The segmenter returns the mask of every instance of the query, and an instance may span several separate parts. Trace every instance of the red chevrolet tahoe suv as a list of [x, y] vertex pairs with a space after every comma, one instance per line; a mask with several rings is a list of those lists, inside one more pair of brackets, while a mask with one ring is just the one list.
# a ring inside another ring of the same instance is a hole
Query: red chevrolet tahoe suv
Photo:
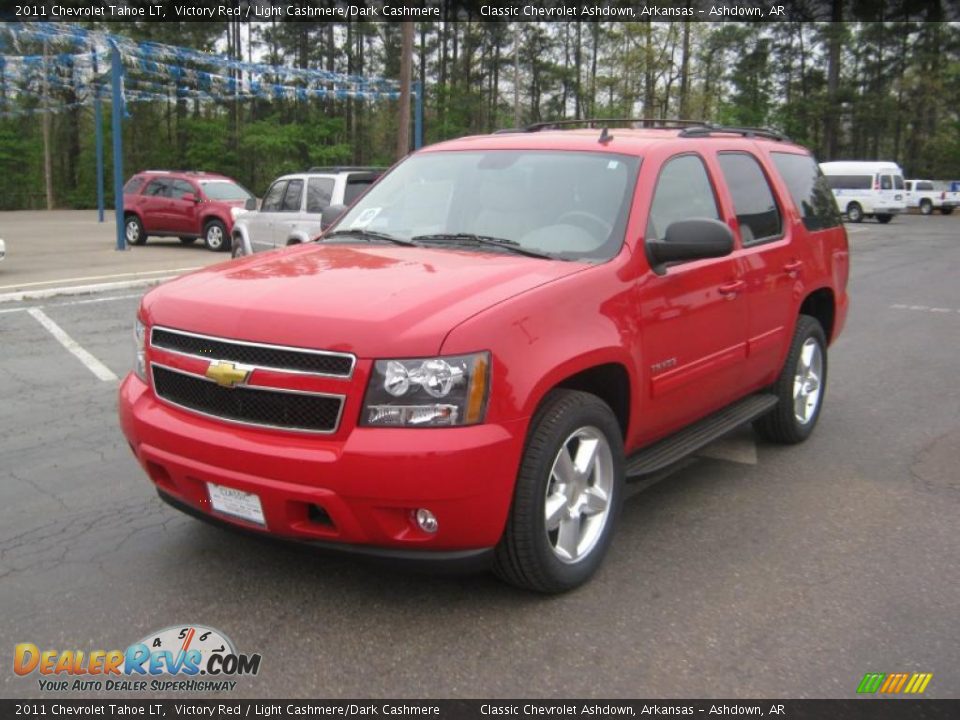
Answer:
[[225, 251], [230, 249], [230, 239], [234, 220], [248, 208], [255, 207], [256, 200], [251, 193], [229, 177], [212, 173], [198, 172], [146, 171], [133, 176], [124, 187], [124, 216], [126, 241], [133, 245], [144, 245], [149, 236], [177, 236], [183, 244], [191, 244], [202, 237], [207, 248], [212, 251]]
[[847, 312], [848, 246], [835, 202], [810, 152], [771, 131], [679, 123], [662, 128], [553, 129], [541, 126], [441, 143], [414, 153], [392, 169], [317, 241], [204, 269], [156, 288], [144, 296], [135, 325], [136, 367], [120, 387], [119, 419], [135, 454], [165, 502], [201, 518], [295, 540], [398, 559], [485, 561], [506, 581], [541, 592], [558, 592], [579, 585], [594, 573], [611, 542], [627, 482], [651, 475], [745, 421], [770, 440], [792, 444], [806, 439], [819, 419], [827, 374], [827, 346], [840, 334]]

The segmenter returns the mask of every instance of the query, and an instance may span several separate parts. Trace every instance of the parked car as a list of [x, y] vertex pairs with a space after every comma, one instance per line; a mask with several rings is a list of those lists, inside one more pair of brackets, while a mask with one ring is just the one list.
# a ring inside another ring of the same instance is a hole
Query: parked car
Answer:
[[225, 251], [230, 249], [230, 238], [235, 220], [249, 208], [255, 207], [255, 198], [248, 190], [229, 177], [206, 172], [176, 172], [160, 170], [148, 170], [135, 175], [124, 185], [124, 212], [126, 241], [132, 245], [143, 245], [150, 236], [178, 236], [183, 244], [191, 244], [201, 237], [210, 251]]
[[911, 179], [905, 181], [906, 200], [908, 208], [918, 208], [923, 215], [930, 215], [935, 209], [939, 209], [942, 214], [949, 216], [960, 203], [960, 192], [949, 191], [945, 183], [938, 183], [928, 180]]
[[866, 217], [875, 217], [879, 223], [889, 223], [895, 215], [905, 212], [906, 204], [903, 174], [899, 166], [891, 162], [853, 161], [824, 162], [820, 165], [840, 209], [847, 217], [850, 222], [859, 223]]
[[0, 239], [0, 261], [4, 260], [5, 256], [5, 244], [4, 240]]
[[810, 152], [773, 132], [675, 124], [664, 127], [513, 131], [440, 143], [413, 153], [392, 169], [315, 242], [245, 258], [173, 280], [145, 294], [136, 316], [136, 366], [119, 388], [119, 418], [134, 453], [165, 502], [204, 520], [353, 553], [436, 562], [489, 563], [504, 580], [537, 591], [558, 593], [590, 578], [611, 545], [627, 480], [649, 477], [733, 428], [752, 421], [763, 438], [798, 444], [814, 431], [826, 396], [828, 346], [840, 333], [847, 317], [849, 257], [846, 233], [835, 202]]
[[381, 176], [386, 169], [379, 167], [315, 167], [304, 173], [285, 175], [274, 181], [268, 189], [258, 210], [244, 215], [235, 223], [232, 235], [234, 258], [288, 245], [308, 242], [318, 236], [322, 230], [321, 213], [330, 206], [349, 206]]

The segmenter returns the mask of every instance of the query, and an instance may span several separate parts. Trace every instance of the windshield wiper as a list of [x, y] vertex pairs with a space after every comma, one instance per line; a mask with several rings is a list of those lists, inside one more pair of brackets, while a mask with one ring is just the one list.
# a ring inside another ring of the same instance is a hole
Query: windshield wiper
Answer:
[[354, 236], [363, 238], [369, 240], [384, 241], [403, 246], [415, 246], [416, 243], [381, 232], [362, 229], [346, 229], [344, 230], [338, 230], [323, 237], [322, 240], [325, 240], [336, 237]]
[[515, 241], [509, 239], [470, 233], [439, 233], [412, 237], [412, 241], [416, 243], [442, 242], [465, 243], [470, 243], [490, 247], [496, 247], [503, 250], [530, 257], [542, 259], [563, 259], [549, 254], [525, 248]]

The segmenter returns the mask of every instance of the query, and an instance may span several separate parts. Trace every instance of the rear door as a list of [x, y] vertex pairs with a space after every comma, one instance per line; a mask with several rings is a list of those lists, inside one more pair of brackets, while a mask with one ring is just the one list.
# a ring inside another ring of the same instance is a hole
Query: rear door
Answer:
[[[661, 275], [651, 270], [641, 279], [639, 316], [644, 324], [642, 366], [649, 374], [649, 386], [645, 388], [641, 403], [648, 407], [649, 432], [643, 441], [672, 431], [729, 403], [740, 395], [744, 380], [747, 323], [746, 286], [740, 266], [733, 256], [672, 264]], [[707, 162], [700, 154], [687, 153], [671, 157], [660, 168], [651, 203], [645, 237], [647, 241], [663, 239], [668, 225], [678, 220], [697, 218], [725, 220]]]
[[168, 178], [153, 178], [148, 182], [143, 194], [141, 208], [143, 225], [147, 232], [167, 232], [170, 225], [170, 200], [169, 193], [171, 184]]
[[781, 362], [780, 354], [793, 330], [794, 304], [793, 296], [802, 282], [803, 257], [790, 228], [784, 224], [783, 200], [778, 197], [759, 155], [742, 149], [718, 152], [717, 157], [735, 218], [733, 225], [742, 250], [738, 255], [746, 285], [747, 335], [746, 380], [749, 385], [756, 385], [762, 378], [775, 375]]

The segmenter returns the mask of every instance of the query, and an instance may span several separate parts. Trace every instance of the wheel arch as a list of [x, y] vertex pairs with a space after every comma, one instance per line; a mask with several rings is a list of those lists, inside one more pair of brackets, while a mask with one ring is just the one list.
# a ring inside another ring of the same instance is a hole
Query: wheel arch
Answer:
[[823, 329], [828, 342], [832, 343], [836, 317], [836, 300], [833, 290], [828, 287], [822, 287], [809, 293], [804, 299], [799, 308], [799, 314], [808, 315], [815, 318], [820, 324]]
[[546, 375], [541, 383], [537, 384], [526, 404], [532, 417], [543, 404], [551, 392], [558, 389], [577, 390], [595, 395], [610, 407], [620, 427], [623, 438], [626, 442], [630, 425], [631, 403], [633, 385], [628, 367], [622, 360], [608, 356], [594, 357], [590, 356], [566, 363]]

